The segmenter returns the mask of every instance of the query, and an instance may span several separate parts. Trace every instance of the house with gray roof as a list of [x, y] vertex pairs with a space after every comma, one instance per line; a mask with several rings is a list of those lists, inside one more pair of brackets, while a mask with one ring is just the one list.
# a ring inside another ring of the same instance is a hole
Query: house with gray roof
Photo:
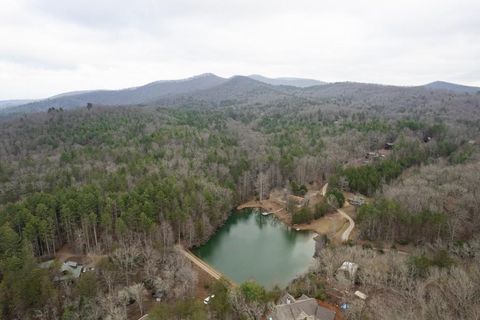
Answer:
[[[78, 279], [82, 273], [83, 267], [76, 262], [72, 261], [66, 261], [60, 265], [60, 269], [61, 275], [57, 276], [55, 276], [54, 281], [64, 281], [69, 280]], [[41, 268], [46, 269], [50, 268], [53, 264], [55, 260], [50, 260], [39, 264], [40, 269]]]
[[335, 312], [319, 305], [316, 299], [303, 295], [297, 299], [287, 293], [279, 301], [279, 305], [276, 305], [271, 315], [266, 318], [269, 320], [334, 320], [335, 316]]

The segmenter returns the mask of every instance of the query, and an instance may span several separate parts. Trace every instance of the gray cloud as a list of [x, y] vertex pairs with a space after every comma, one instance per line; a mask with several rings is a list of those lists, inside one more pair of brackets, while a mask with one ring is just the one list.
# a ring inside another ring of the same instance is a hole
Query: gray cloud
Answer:
[[138, 85], [160, 79], [179, 78], [205, 72], [212, 72], [222, 75], [261, 73], [270, 76], [303, 76], [328, 81], [340, 81], [344, 80], [406, 85], [413, 85], [441, 79], [472, 85], [480, 85], [480, 18], [480, 2], [473, 0], [427, 0], [423, 1], [339, 0], [316, 1], [240, 0], [223, 1], [213, 0], [138, 0], [134, 1], [112, 0], [18, 0], [2, 4], [0, 15], [0, 99], [17, 98], [39, 98], [65, 91], [98, 88], [118, 88]]
[[75, 71], [77, 67], [73, 64], [67, 64], [57, 61], [56, 62], [54, 58], [48, 59], [28, 54], [21, 52], [17, 53], [0, 53], [0, 62], [15, 64], [34, 69], [39, 69], [55, 71], [58, 70], [62, 70]]

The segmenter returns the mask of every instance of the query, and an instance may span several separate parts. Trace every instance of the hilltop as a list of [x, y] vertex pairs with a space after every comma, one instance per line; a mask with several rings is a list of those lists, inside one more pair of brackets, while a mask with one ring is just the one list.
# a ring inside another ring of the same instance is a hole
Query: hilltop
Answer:
[[473, 94], [480, 93], [480, 87], [467, 86], [458, 84], [441, 81], [436, 81], [425, 85], [424, 87], [431, 89], [442, 90], [446, 90], [459, 93], [471, 93]]
[[149, 83], [141, 86], [117, 90], [98, 90], [76, 91], [59, 94], [46, 99], [34, 101], [28, 100], [20, 100], [0, 102], [0, 114], [13, 114], [46, 111], [51, 108], [61, 108], [65, 110], [85, 106], [89, 103], [98, 106], [138, 106], [159, 105], [171, 107], [176, 106], [210, 106], [223, 107], [242, 104], [246, 105], [258, 103], [279, 104], [288, 105], [300, 102], [310, 104], [322, 103], [325, 99], [332, 98], [348, 99], [349, 103], [372, 103], [376, 105], [381, 105], [387, 101], [394, 101], [394, 106], [400, 106], [407, 107], [409, 103], [405, 96], [409, 96], [416, 100], [423, 96], [436, 99], [441, 99], [456, 93], [477, 94], [478, 88], [437, 81], [423, 86], [411, 87], [371, 84], [367, 83], [345, 82], [328, 83], [311, 79], [281, 77], [279, 78], [269, 78], [258, 75], [242, 76], [235, 76], [228, 78], [223, 78], [211, 73], [207, 73], [184, 79], [176, 80], [162, 80]]

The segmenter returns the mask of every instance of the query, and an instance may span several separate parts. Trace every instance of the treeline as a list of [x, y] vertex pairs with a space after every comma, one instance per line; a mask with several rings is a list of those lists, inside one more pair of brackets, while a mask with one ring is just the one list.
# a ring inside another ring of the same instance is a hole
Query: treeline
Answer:
[[448, 220], [446, 215], [442, 212], [433, 212], [425, 209], [415, 213], [404, 211], [396, 201], [385, 199], [379, 199], [372, 203], [364, 205], [359, 210], [358, 220], [363, 238], [374, 241], [378, 240], [382, 240], [404, 244], [412, 242], [431, 242], [448, 237]]
[[478, 213], [478, 208], [480, 204], [480, 195], [477, 191], [480, 177], [478, 161], [473, 163], [452, 165], [446, 160], [418, 168], [414, 174], [407, 175], [383, 187], [383, 191], [372, 203], [362, 206], [359, 211], [358, 222], [362, 237], [372, 240], [386, 240], [390, 242], [405, 243], [420, 243], [441, 241], [450, 244], [471, 240], [480, 230], [480, 219]]
[[6, 225], [0, 226], [0, 316], [4, 319], [33, 319], [34, 314], [44, 319], [50, 318], [49, 310], [57, 310], [60, 298], [59, 293], [52, 280], [52, 274], [47, 270], [38, 268], [38, 263], [33, 254], [31, 248], [26, 241], [22, 241], [20, 237], [13, 229]]
[[[0, 239], [3, 246], [0, 251], [0, 318], [4, 319], [80, 319], [126, 319], [126, 307], [132, 299], [143, 309], [143, 290], [167, 290], [173, 293], [164, 297], [166, 301], [191, 298], [195, 272], [183, 262], [177, 262], [172, 246], [181, 239], [188, 246], [203, 243], [225, 219], [233, 206], [244, 198], [254, 195], [254, 178], [248, 152], [240, 148], [234, 135], [226, 129], [225, 121], [210, 112], [179, 110], [132, 110], [121, 108], [83, 110], [36, 115], [14, 120], [2, 125], [1, 131]], [[92, 281], [87, 276], [64, 286], [53, 282], [60, 266], [46, 270], [38, 267], [38, 259], [50, 259], [65, 243], [78, 254], [108, 254], [107, 258], [98, 265]]]
[[11, 227], [20, 238], [30, 241], [35, 255], [52, 255], [65, 243], [72, 244], [82, 252], [98, 251], [103, 245], [109, 247], [114, 239], [121, 239], [127, 231], [147, 237], [156, 225], [167, 224], [176, 238], [183, 238], [191, 245], [204, 241], [219, 224], [223, 222], [232, 206], [231, 191], [213, 184], [200, 177], [180, 177], [157, 174], [145, 178], [128, 193], [116, 193], [106, 192], [95, 185], [88, 185], [78, 188], [71, 188], [50, 193], [36, 193], [17, 203], [7, 205], [0, 215], [0, 224]]

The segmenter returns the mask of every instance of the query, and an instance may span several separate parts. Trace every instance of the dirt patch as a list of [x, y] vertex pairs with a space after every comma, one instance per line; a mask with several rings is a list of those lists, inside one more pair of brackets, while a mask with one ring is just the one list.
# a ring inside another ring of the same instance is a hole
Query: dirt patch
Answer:
[[326, 301], [321, 301], [317, 300], [318, 304], [323, 307], [330, 310], [336, 312], [334, 320], [343, 320], [344, 318], [342, 313], [339, 307], [330, 303], [324, 302]]
[[304, 230], [308, 230], [327, 235], [329, 238], [333, 239], [337, 238], [337, 236], [341, 235], [342, 231], [347, 224], [348, 226], [347, 220], [341, 216], [338, 212], [334, 212], [336, 213], [331, 213], [319, 219], [313, 221], [307, 224], [300, 224], [292, 226], [297, 229]]
[[107, 255], [101, 255], [90, 253], [86, 255], [82, 254], [78, 254], [67, 244], [59, 249], [56, 253], [54, 257], [58, 260], [62, 262], [70, 261], [74, 261], [78, 263], [87, 267], [93, 267], [103, 258], [107, 257]]
[[56, 250], [55, 258], [62, 262], [64, 262], [68, 260], [72, 257], [80, 256], [82, 255], [77, 255], [70, 246], [70, 245], [67, 244], [63, 246], [57, 251]]
[[208, 295], [212, 295], [210, 289], [213, 284], [215, 280], [213, 277], [200, 268], [194, 264], [192, 264], [193, 269], [197, 272], [198, 277], [198, 281], [197, 285], [195, 289], [195, 296], [199, 301], [203, 301]]
[[[127, 311], [127, 319], [130, 320], [137, 320], [141, 318], [142, 316], [140, 313], [140, 311], [137, 303], [133, 303], [129, 305], [128, 305], [126, 309]], [[145, 290], [144, 297], [144, 314], [148, 313], [149, 310], [153, 307], [156, 302], [153, 299], [150, 292], [151, 291]]]
[[[358, 210], [357, 209], [357, 208], [346, 201], [341, 209], [351, 217], [354, 218], [356, 218]], [[368, 201], [368, 199], [365, 200]]]

